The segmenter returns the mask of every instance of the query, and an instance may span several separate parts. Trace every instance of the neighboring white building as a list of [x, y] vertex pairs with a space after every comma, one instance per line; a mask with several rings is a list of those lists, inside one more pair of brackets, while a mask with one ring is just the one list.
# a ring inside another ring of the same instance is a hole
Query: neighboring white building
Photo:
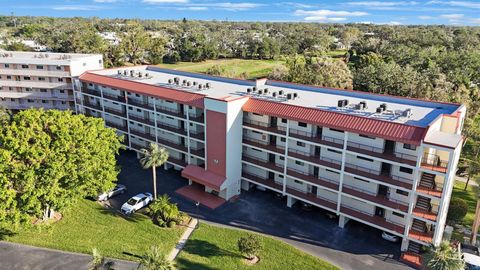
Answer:
[[14, 110], [18, 110], [33, 107], [40, 107], [48, 109], [74, 110], [72, 77], [77, 76], [88, 70], [103, 69], [103, 56], [98, 54], [74, 54], [4, 51], [0, 51], [0, 106]]
[[[421, 245], [438, 244], [442, 238], [457, 165], [463, 141], [461, 133], [467, 108], [462, 105], [287, 83], [262, 79], [251, 81], [223, 78], [146, 66], [87, 72], [80, 76], [75, 92], [76, 112], [105, 119], [107, 126], [117, 128], [118, 133], [125, 135], [127, 148], [138, 151], [152, 141], [166, 147], [170, 153], [168, 164], [182, 171], [182, 175], [190, 180], [191, 185], [206, 192], [203, 196], [212, 200], [213, 194], [226, 201], [255, 186], [271, 190], [287, 197], [288, 206], [300, 201], [325, 209], [339, 216], [339, 226], [343, 227], [351, 219], [364, 223], [402, 238], [402, 251], [418, 252]], [[193, 200], [199, 200], [197, 192], [191, 194]]]

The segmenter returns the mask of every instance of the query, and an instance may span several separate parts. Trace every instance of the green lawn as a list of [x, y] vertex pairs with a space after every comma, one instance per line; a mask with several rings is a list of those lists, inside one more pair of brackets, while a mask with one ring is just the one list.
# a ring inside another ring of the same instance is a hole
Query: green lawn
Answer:
[[138, 214], [134, 214], [131, 219], [126, 219], [102, 207], [96, 202], [85, 200], [80, 200], [78, 204], [68, 211], [60, 221], [47, 227], [27, 229], [13, 236], [7, 236], [5, 240], [15, 242], [36, 246], [90, 254], [93, 247], [97, 247], [103, 256], [132, 260], [137, 260], [136, 256], [143, 255], [148, 248], [152, 245], [158, 245], [165, 254], [168, 254], [175, 245], [184, 230], [183, 228], [169, 229], [160, 228], [152, 223], [152, 221], [145, 216]]
[[260, 260], [255, 266], [247, 265], [237, 250], [237, 240], [248, 233], [244, 231], [217, 227], [202, 223], [198, 230], [194, 231], [187, 243], [184, 249], [177, 258], [176, 262], [179, 269], [214, 270], [261, 269], [267, 270], [286, 269], [301, 269], [308, 270], [312, 269], [333, 270], [338, 268], [313, 256], [307, 254], [287, 244], [269, 237], [261, 237], [264, 248], [260, 255]]
[[192, 72], [204, 73], [211, 67], [215, 65], [219, 65], [225, 69], [226, 77], [230, 77], [237, 78], [241, 77], [242, 72], [247, 74], [247, 79], [257, 78], [262, 77], [266, 77], [272, 70], [275, 66], [284, 64], [283, 62], [278, 60], [255, 60], [233, 59], [220, 59], [218, 60], [208, 60], [200, 62], [181, 62], [173, 64], [163, 64], [157, 65], [160, 67], [185, 71]]
[[472, 226], [475, 214], [476, 203], [477, 203], [474, 190], [472, 186], [468, 185], [467, 191], [464, 191], [464, 189], [465, 183], [458, 181], [456, 181], [452, 193], [452, 197], [460, 198], [465, 200], [467, 202], [468, 206], [468, 212], [466, 216], [464, 218], [462, 223], [467, 226]]

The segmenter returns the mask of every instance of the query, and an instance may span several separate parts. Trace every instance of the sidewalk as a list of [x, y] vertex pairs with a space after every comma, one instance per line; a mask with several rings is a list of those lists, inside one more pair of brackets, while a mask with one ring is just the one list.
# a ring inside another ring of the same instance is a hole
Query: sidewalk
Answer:
[[[91, 259], [91, 256], [84, 254], [67, 252], [45, 248], [34, 247], [10, 242], [0, 241], [0, 270], [82, 270], [86, 270]], [[114, 269], [117, 270], [136, 270], [138, 264], [133, 262], [115, 259], [111, 260], [115, 262]]]

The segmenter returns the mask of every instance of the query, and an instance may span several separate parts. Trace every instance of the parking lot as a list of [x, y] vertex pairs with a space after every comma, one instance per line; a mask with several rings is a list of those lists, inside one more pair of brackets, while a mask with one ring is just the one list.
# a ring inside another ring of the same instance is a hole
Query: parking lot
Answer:
[[[167, 171], [160, 167], [157, 171], [157, 191], [159, 195], [166, 193], [178, 204], [181, 210], [207, 221], [263, 233], [277, 237], [307, 252], [320, 257], [346, 270], [363, 270], [382, 269], [397, 270], [410, 268], [398, 261], [400, 254], [400, 244], [389, 243], [381, 238], [381, 231], [351, 220], [344, 229], [338, 228], [338, 220], [329, 218], [323, 210], [317, 209], [303, 209], [297, 205], [291, 208], [286, 207], [286, 199], [275, 196], [273, 192], [258, 190], [254, 189], [248, 192], [243, 191], [239, 199], [234, 202], [229, 202], [214, 210], [201, 207], [197, 208], [194, 203], [175, 194], [175, 190], [189, 183], [180, 176], [180, 172], [171, 169]], [[137, 193], [146, 192], [152, 193], [153, 186], [151, 169], [145, 170], [141, 167], [136, 157], [136, 153], [131, 151], [123, 151], [118, 160], [121, 170], [118, 182], [127, 186], [127, 192], [109, 200], [112, 206], [119, 209], [124, 202]]]

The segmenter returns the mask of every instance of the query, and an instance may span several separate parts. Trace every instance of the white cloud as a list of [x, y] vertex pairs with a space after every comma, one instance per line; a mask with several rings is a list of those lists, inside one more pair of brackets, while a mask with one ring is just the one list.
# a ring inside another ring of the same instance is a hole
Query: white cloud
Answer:
[[456, 7], [471, 8], [480, 9], [480, 4], [479, 2], [467, 1], [438, 1], [434, 0], [436, 1], [431, 1], [426, 4], [435, 4], [446, 5]]
[[113, 3], [121, 1], [119, 0], [93, 0], [94, 2], [99, 3]]
[[476, 19], [471, 19], [471, 23], [475, 24], [479, 24], [480, 26], [480, 18], [474, 18]]
[[408, 6], [417, 5], [418, 3], [419, 2], [411, 1], [400, 1], [396, 2], [390, 1], [392, 2], [386, 1], [361, 1], [359, 2], [347, 2], [348, 5], [353, 6], [372, 7], [387, 7], [404, 6]]
[[105, 7], [98, 6], [94, 5], [60, 5], [58, 6], [52, 6], [51, 9], [61, 11], [89, 11], [105, 9]]
[[225, 3], [220, 3], [210, 4], [209, 6], [222, 9], [236, 11], [253, 9], [264, 5], [262, 4], [245, 2], [241, 3], [237, 3], [223, 2]]
[[438, 16], [443, 19], [455, 20], [459, 20], [464, 18], [464, 14], [445, 14]]
[[329, 16], [338, 17], [352, 17], [365, 16], [369, 14], [365, 12], [354, 11], [354, 12], [347, 11], [343, 11], [323, 10], [313, 10], [309, 11], [303, 10], [296, 10], [293, 15], [304, 16], [308, 16], [315, 17], [313, 16], [320, 17], [331, 17]]
[[396, 21], [391, 21], [386, 24], [393, 25], [402, 25], [403, 23]]
[[190, 7], [178, 8], [178, 10], [184, 10], [199, 11], [208, 10], [208, 7], [202, 6], [192, 6]]
[[304, 18], [304, 20], [314, 22], [340, 22], [345, 21], [348, 19], [344, 17], [334, 17], [316, 16], [308, 16]]
[[189, 0], [143, 0], [144, 3], [155, 4], [182, 4], [189, 3]]
[[281, 3], [276, 3], [276, 5], [281, 6], [291, 6], [297, 8], [312, 8], [315, 6], [308, 4], [301, 3], [295, 2], [279, 2]]
[[423, 16], [418, 16], [418, 18], [422, 20], [427, 20], [432, 19], [435, 17], [429, 16], [421, 15]]

